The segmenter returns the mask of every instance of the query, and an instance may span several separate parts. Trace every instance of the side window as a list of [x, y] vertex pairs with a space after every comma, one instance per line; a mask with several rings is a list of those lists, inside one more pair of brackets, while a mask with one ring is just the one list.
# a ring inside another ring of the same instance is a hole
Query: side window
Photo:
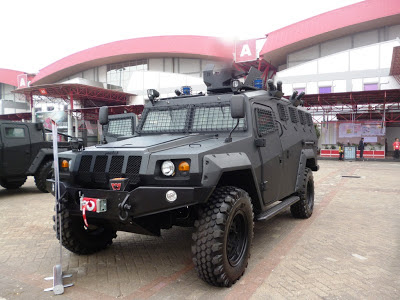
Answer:
[[276, 122], [275, 121], [275, 117], [272, 111], [268, 109], [264, 109], [256, 108], [255, 110], [257, 126], [258, 135], [261, 136], [274, 132], [277, 130]]
[[291, 120], [293, 123], [297, 123], [299, 122], [298, 118], [297, 109], [293, 107], [289, 107], [289, 112]]
[[306, 114], [307, 120], [307, 124], [310, 126], [314, 125], [313, 124], [313, 122], [311, 114], [307, 113]]
[[300, 122], [302, 125], [306, 124], [306, 122], [305, 113], [302, 111], [300, 110], [298, 111], [299, 115]]
[[287, 121], [289, 119], [289, 115], [287, 110], [286, 105], [284, 105], [281, 103], [277, 103], [278, 112], [279, 114], [280, 120], [285, 121]]
[[5, 128], [5, 137], [10, 138], [24, 138], [25, 136], [25, 132], [24, 128], [6, 127]]
[[108, 135], [122, 136], [127, 135], [131, 135], [133, 134], [132, 130], [133, 124], [132, 126], [133, 120], [132, 118], [124, 118], [126, 119], [121, 119], [109, 120], [109, 122], [107, 132]]

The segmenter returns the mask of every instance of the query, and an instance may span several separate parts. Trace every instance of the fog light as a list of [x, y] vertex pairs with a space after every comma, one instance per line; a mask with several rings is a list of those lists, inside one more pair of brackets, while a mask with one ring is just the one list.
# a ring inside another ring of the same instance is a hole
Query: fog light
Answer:
[[63, 160], [61, 164], [61, 167], [64, 168], [69, 168], [69, 162], [67, 160]]
[[184, 161], [180, 163], [178, 167], [179, 171], [189, 171], [190, 169], [190, 167], [188, 163]]
[[175, 191], [171, 190], [169, 190], [166, 194], [166, 200], [170, 202], [174, 202], [177, 198], [177, 195]]

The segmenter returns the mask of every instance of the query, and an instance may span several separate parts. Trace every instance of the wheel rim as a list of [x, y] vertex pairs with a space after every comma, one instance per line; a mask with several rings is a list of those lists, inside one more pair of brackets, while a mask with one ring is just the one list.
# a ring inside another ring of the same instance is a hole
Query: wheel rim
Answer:
[[311, 211], [313, 209], [314, 201], [314, 194], [313, 187], [310, 182], [307, 185], [307, 205], [309, 210]]
[[248, 230], [247, 225], [246, 218], [242, 211], [239, 211], [233, 219], [229, 228], [228, 236], [227, 241], [227, 257], [230, 264], [233, 267], [237, 266], [243, 258], [246, 249], [247, 243], [247, 234]]

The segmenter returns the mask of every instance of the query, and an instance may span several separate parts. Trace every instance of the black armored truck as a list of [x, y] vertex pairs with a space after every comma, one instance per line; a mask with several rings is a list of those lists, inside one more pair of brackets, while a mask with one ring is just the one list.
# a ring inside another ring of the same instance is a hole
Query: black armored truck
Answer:
[[[52, 146], [52, 142], [46, 141], [46, 132], [42, 123], [28, 123], [22, 122], [0, 121], [0, 185], [7, 189], [16, 189], [22, 186], [25, 182], [28, 176], [34, 176], [36, 185], [39, 190], [47, 193], [46, 184], [46, 180], [52, 177], [53, 151]], [[70, 150], [71, 148], [68, 142], [59, 142], [60, 151]]]
[[[56, 232], [64, 247], [77, 254], [90, 254], [101, 250], [111, 244], [118, 231], [159, 236], [162, 230], [175, 226], [193, 226], [192, 245], [193, 262], [200, 277], [208, 283], [217, 286], [230, 286], [242, 276], [248, 263], [253, 235], [254, 222], [268, 219], [290, 207], [291, 214], [297, 218], [309, 218], [313, 212], [314, 200], [313, 171], [318, 171], [317, 156], [317, 139], [311, 115], [301, 108], [301, 96], [294, 92], [289, 99], [283, 98], [282, 83], [268, 82], [268, 90], [260, 88], [261, 74], [257, 69], [251, 69], [246, 73], [228, 68], [215, 72], [211, 66], [203, 72], [204, 81], [207, 86], [207, 94], [183, 95], [176, 90], [177, 97], [160, 99], [157, 90], [148, 90], [149, 103], [145, 107], [133, 136], [125, 136], [114, 142], [93, 146], [82, 151], [62, 152], [60, 156], [60, 200], [57, 206]], [[101, 123], [106, 124], [108, 119], [107, 109], [102, 107], [99, 117]], [[54, 182], [48, 179], [48, 189], [54, 191]]]

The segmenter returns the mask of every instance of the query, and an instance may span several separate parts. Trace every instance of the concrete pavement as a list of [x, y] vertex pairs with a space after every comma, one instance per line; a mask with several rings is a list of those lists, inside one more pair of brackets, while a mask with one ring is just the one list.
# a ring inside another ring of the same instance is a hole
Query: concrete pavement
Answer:
[[400, 299], [400, 222], [399, 193], [400, 163], [320, 161], [321, 170], [315, 173], [316, 193], [314, 213], [310, 219], [300, 220], [292, 218], [289, 211], [283, 212], [270, 221], [256, 223], [252, 254], [245, 275], [231, 288], [217, 288], [207, 285], [198, 278], [191, 261], [190, 245], [192, 228], [174, 228], [163, 232], [162, 238], [143, 236], [119, 232], [112, 246], [100, 253], [88, 256], [79, 256], [62, 249], [64, 272], [73, 274], [72, 279], [64, 279], [65, 283], [73, 282], [74, 286], [66, 289], [62, 296], [54, 296], [51, 292], [45, 293], [43, 289], [52, 286], [51, 282], [43, 281], [44, 277], [52, 275], [52, 267], [58, 262], [59, 246], [52, 228], [52, 220], [54, 201], [52, 196], [37, 191], [31, 178], [19, 191], [8, 191], [0, 188], [0, 299], [45, 299], [49, 298], [66, 299], [110, 299], [114, 298], [133, 299], [253, 299]]

